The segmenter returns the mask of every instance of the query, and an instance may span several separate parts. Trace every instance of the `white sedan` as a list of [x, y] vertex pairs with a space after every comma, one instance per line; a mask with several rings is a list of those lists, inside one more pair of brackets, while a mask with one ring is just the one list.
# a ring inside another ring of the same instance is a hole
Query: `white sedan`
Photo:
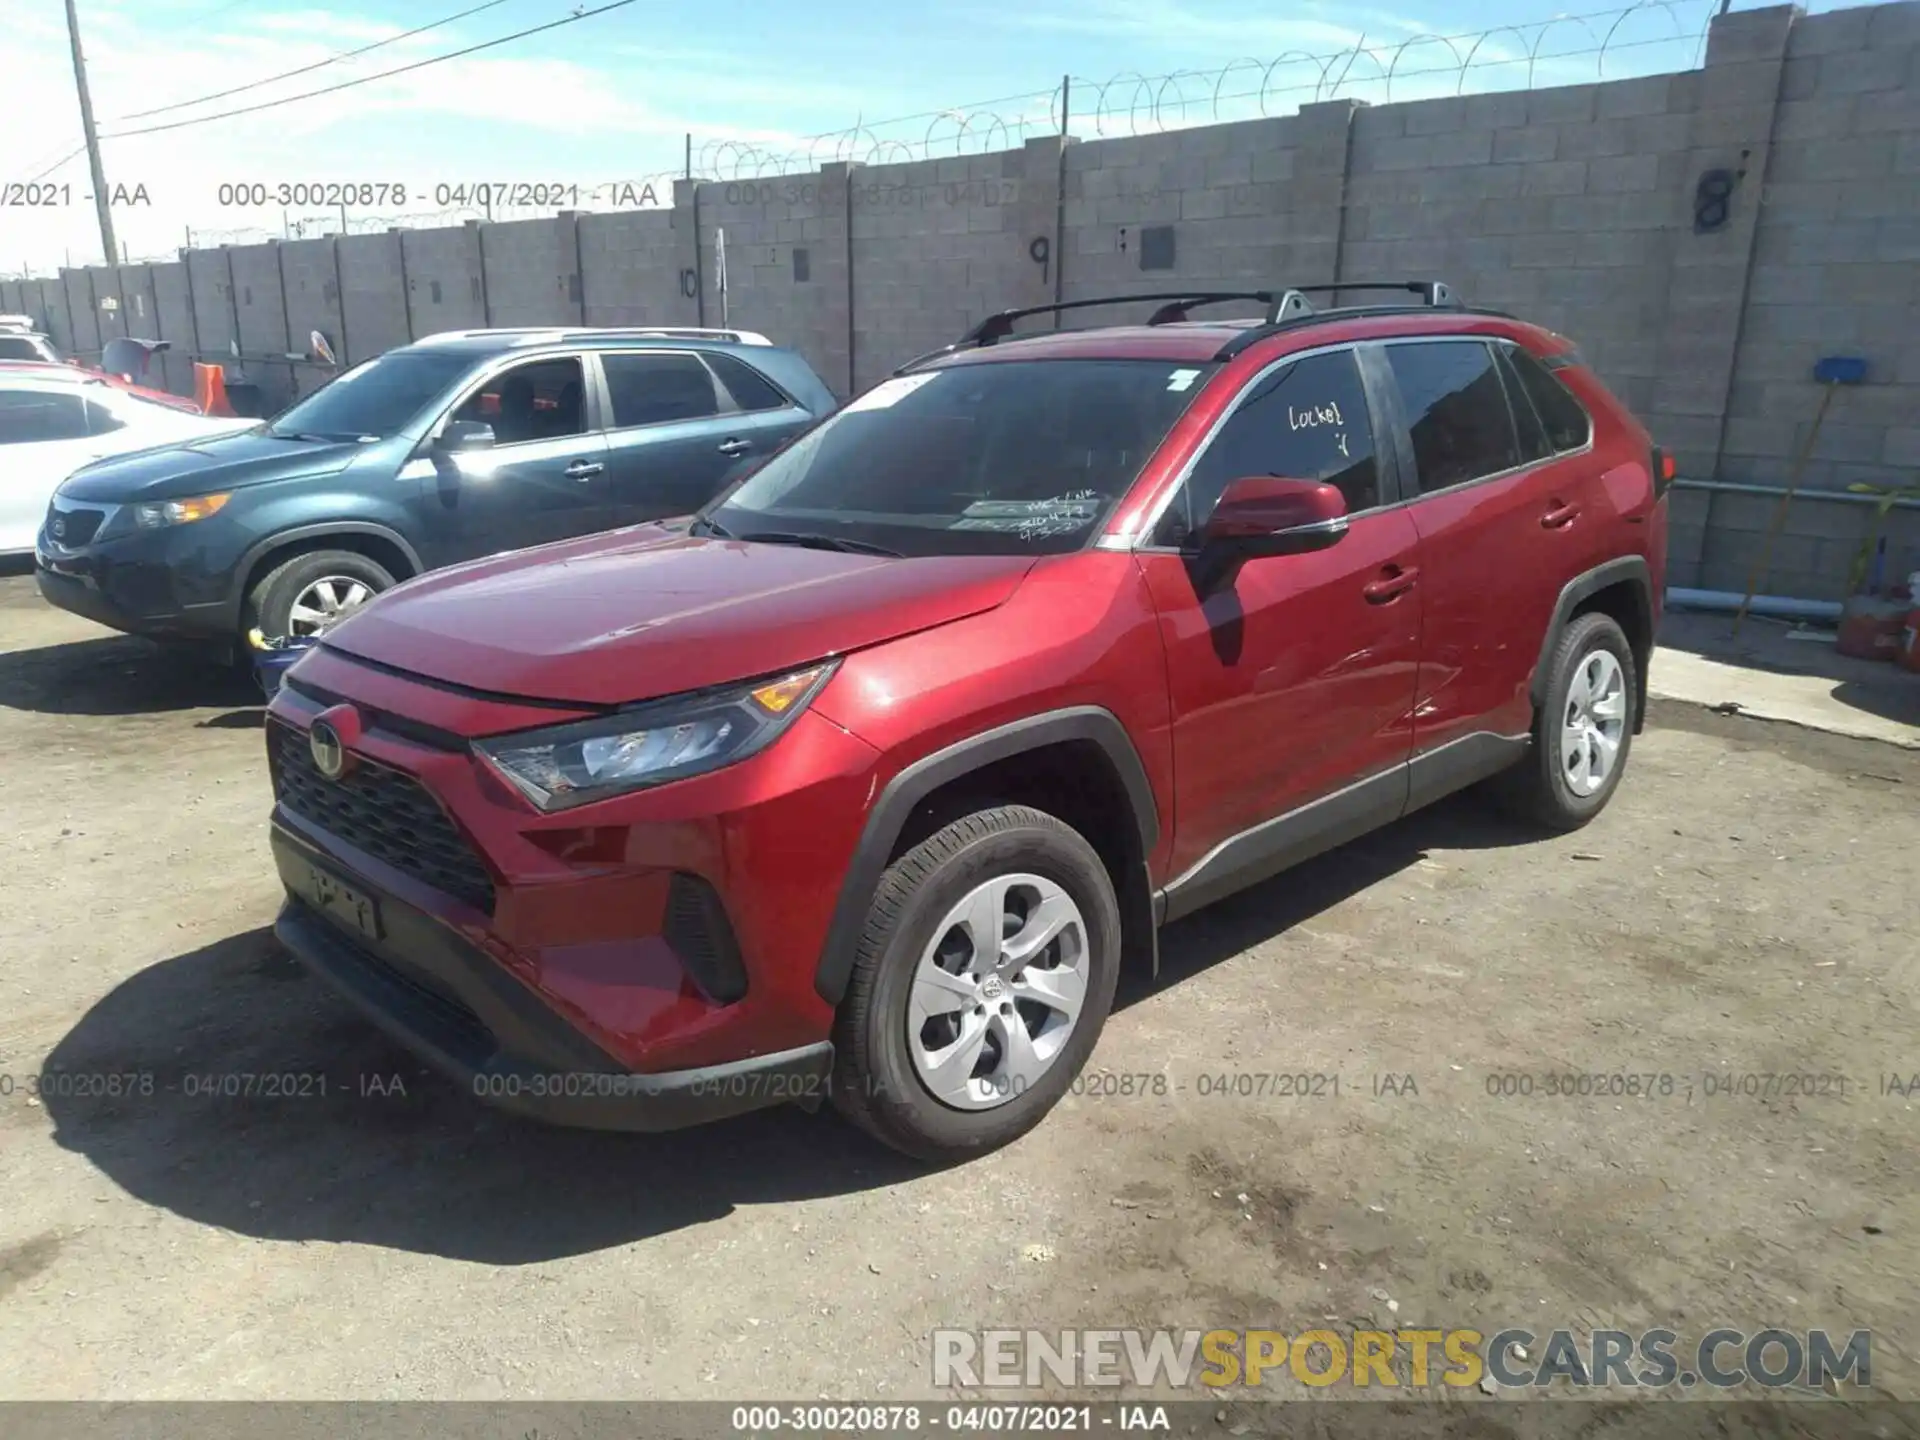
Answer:
[[73, 472], [95, 460], [149, 448], [183, 443], [255, 427], [259, 420], [208, 417], [169, 406], [80, 371], [51, 365], [0, 369], [0, 558], [30, 553], [56, 487]]

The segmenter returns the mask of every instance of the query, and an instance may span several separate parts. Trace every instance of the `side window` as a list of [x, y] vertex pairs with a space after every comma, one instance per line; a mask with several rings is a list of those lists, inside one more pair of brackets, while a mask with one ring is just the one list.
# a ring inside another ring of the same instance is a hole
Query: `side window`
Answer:
[[499, 445], [568, 437], [585, 433], [583, 367], [578, 357], [533, 361], [501, 372], [459, 406], [452, 418], [478, 421], [492, 425]]
[[1441, 342], [1388, 344], [1387, 351], [1412, 436], [1420, 492], [1431, 493], [1517, 467], [1521, 463], [1514, 423], [1490, 347], [1482, 341], [1449, 341]]
[[1245, 477], [1270, 476], [1334, 483], [1344, 492], [1350, 513], [1369, 509], [1379, 504], [1379, 482], [1369, 412], [1358, 365], [1351, 350], [1306, 357], [1261, 380], [1210, 443], [1155, 533], [1155, 545], [1180, 546], [1204, 524], [1228, 482]]
[[601, 357], [612, 407], [611, 429], [712, 417], [720, 412], [720, 403], [712, 374], [699, 357], [687, 352], [650, 352], [603, 353]]
[[0, 391], [0, 444], [47, 442], [84, 438], [88, 432], [84, 401], [79, 395], [30, 390]]
[[731, 355], [710, 351], [704, 358], [717, 374], [738, 408], [743, 411], [754, 412], [784, 408], [791, 402], [752, 366]]
[[1550, 457], [1555, 452], [1533, 402], [1524, 390], [1513, 363], [1514, 347], [1502, 345], [1494, 348], [1518, 436], [1521, 463], [1530, 463]]
[[117, 416], [98, 400], [90, 397], [84, 402], [89, 435], [103, 435], [125, 428], [126, 422]]
[[1591, 419], [1579, 400], [1533, 356], [1517, 347], [1508, 347], [1508, 357], [1522, 389], [1531, 400], [1544, 425], [1549, 440], [1556, 453], [1578, 449], [1587, 444], [1591, 437]]
[[32, 340], [28, 337], [0, 335], [0, 360], [38, 361], [43, 358]]

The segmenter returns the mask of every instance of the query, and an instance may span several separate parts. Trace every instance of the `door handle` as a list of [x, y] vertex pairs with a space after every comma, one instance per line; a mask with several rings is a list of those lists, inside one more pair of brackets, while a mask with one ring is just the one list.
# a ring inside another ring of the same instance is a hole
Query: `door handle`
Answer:
[[1543, 515], [1540, 522], [1543, 528], [1561, 528], [1572, 522], [1580, 514], [1578, 505], [1557, 504]]
[[735, 457], [746, 453], [753, 448], [751, 441], [737, 438], [733, 438], [725, 441], [718, 446], [718, 452], [730, 457]]
[[1370, 604], [1383, 604], [1392, 601], [1412, 588], [1418, 573], [1417, 567], [1395, 568], [1393, 573], [1363, 586], [1363, 595]]
[[566, 467], [565, 475], [574, 479], [584, 481], [603, 472], [604, 467], [603, 463], [586, 461], [576, 461]]

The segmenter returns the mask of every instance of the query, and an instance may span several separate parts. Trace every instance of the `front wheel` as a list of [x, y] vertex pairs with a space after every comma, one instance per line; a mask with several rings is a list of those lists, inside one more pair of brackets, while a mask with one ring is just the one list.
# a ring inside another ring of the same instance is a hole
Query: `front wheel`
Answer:
[[1638, 681], [1634, 652], [1619, 624], [1601, 612], [1578, 616], [1566, 627], [1550, 659], [1546, 695], [1536, 719], [1531, 754], [1515, 768], [1498, 777], [1496, 792], [1509, 809], [1529, 820], [1555, 830], [1570, 831], [1588, 824], [1606, 805], [1621, 781], [1631, 750]]
[[249, 604], [249, 625], [260, 629], [269, 639], [314, 637], [396, 583], [394, 577], [383, 567], [362, 553], [342, 550], [321, 550], [298, 554], [275, 567], [254, 587]]
[[1087, 840], [1057, 818], [1025, 806], [1009, 805], [975, 812], [951, 823], [894, 861], [876, 889], [836, 1028], [835, 1103], [845, 1116], [883, 1142], [916, 1158], [940, 1162], [962, 1159], [1006, 1144], [1037, 1124], [1073, 1083], [1098, 1039], [1111, 1005], [1117, 978], [1121, 931], [1118, 904], [1106, 868]]

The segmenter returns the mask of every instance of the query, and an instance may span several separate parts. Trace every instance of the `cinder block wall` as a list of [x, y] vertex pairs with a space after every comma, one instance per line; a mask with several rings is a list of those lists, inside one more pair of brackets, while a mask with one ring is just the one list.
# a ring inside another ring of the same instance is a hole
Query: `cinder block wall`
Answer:
[[[320, 378], [283, 358], [318, 327], [354, 362], [440, 329], [510, 324], [721, 324], [715, 257], [725, 233], [727, 320], [800, 349], [843, 398], [999, 309], [1108, 294], [1441, 277], [1472, 302], [1520, 313], [1569, 335], [1695, 481], [1780, 486], [1806, 440], [1820, 396], [1812, 365], [1825, 354], [1865, 357], [1870, 381], [1836, 395], [1801, 483], [1815, 497], [1858, 484], [1920, 483], [1920, 2], [1806, 14], [1789, 5], [1718, 16], [1699, 70], [1595, 84], [1374, 106], [1346, 100], [1308, 105], [1287, 117], [1110, 140], [1040, 139], [997, 153], [720, 182], [677, 182], [673, 208], [186, 252], [178, 264], [65, 271], [56, 279], [0, 283], [0, 309], [35, 314], [66, 349], [85, 356], [127, 327], [174, 341], [167, 381], [186, 391], [192, 352], [222, 357], [237, 333], [252, 376], [280, 401]], [[1693, 490], [1675, 494], [1671, 582], [1743, 589], [1776, 502], [1766, 494]], [[1814, 498], [1795, 503], [1764, 588], [1773, 593], [1837, 599], [1870, 510]], [[1920, 511], [1894, 511], [1887, 530], [1893, 572], [1920, 568]], [[1723, 215], [1700, 187], [1716, 171], [1730, 178]]]

